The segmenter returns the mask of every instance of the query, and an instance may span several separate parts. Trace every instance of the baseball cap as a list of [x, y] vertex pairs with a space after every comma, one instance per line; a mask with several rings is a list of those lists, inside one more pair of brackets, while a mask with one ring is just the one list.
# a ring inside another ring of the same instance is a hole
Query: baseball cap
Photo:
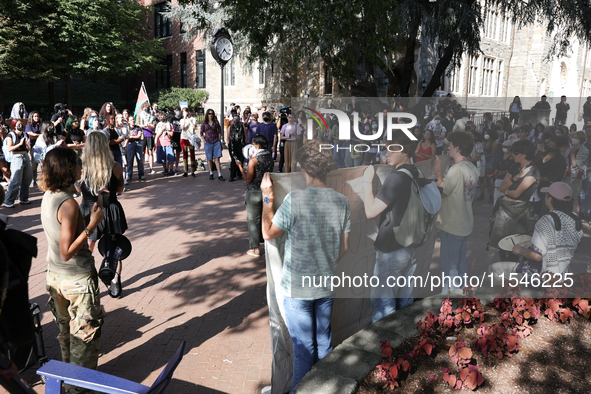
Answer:
[[572, 188], [567, 184], [563, 182], [556, 182], [547, 187], [541, 188], [541, 192], [545, 193], [549, 193], [552, 197], [558, 200], [565, 201], [572, 201]]

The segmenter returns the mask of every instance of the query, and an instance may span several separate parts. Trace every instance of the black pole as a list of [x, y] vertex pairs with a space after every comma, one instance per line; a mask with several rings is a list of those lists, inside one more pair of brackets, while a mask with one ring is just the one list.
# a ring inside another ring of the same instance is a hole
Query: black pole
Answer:
[[220, 114], [221, 124], [222, 134], [221, 139], [222, 149], [225, 148], [225, 142], [224, 138], [225, 128], [225, 124], [224, 103], [224, 64], [220, 64], [221, 70], [221, 101]]

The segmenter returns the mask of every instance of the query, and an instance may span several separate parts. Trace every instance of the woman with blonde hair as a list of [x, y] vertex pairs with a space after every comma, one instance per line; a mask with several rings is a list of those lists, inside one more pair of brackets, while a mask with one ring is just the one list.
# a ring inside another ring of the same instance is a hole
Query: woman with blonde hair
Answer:
[[[101, 198], [103, 203], [104, 220], [98, 226], [89, 236], [89, 247], [92, 252], [96, 242], [103, 234], [124, 234], [127, 228], [126, 218], [122, 207], [117, 198], [117, 193], [122, 192], [124, 185], [124, 175], [121, 165], [115, 162], [106, 137], [103, 133], [90, 133], [87, 138], [82, 157], [82, 163], [83, 171], [81, 181], [76, 186], [83, 198], [80, 207], [84, 216], [90, 213], [93, 205]], [[121, 262], [119, 262], [116, 274], [108, 290], [110, 295], [115, 298], [121, 297]]]

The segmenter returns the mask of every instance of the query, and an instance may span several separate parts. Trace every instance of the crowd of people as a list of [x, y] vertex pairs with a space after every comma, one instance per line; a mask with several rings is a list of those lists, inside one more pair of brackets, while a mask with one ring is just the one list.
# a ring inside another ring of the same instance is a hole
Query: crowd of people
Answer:
[[[491, 214], [489, 247], [499, 248], [499, 262], [488, 268], [497, 278], [512, 273], [566, 273], [582, 238], [581, 220], [591, 220], [591, 161], [591, 116], [581, 131], [560, 121], [553, 125], [518, 123], [521, 104], [517, 96], [510, 105], [508, 118], [484, 113], [482, 122], [475, 124], [467, 110], [449, 96], [439, 101], [430, 100], [419, 123], [410, 130], [417, 140], [411, 140], [403, 131], [395, 129], [387, 143], [402, 145], [401, 151], [377, 150], [356, 151], [355, 146], [364, 142], [354, 135], [349, 141], [339, 140], [339, 123], [335, 114], [326, 114], [327, 127], [311, 130], [312, 140], [308, 140], [307, 120], [304, 111], [292, 112], [290, 107], [261, 109], [262, 123], [257, 112], [232, 104], [228, 113], [219, 121], [214, 110], [208, 109], [200, 126], [188, 108], [174, 107], [170, 116], [156, 104], [144, 103], [135, 116], [126, 109], [119, 113], [113, 103], [105, 103], [98, 112], [88, 107], [79, 118], [60, 103], [50, 121], [42, 121], [38, 112], [27, 113], [22, 103], [16, 103], [8, 125], [0, 118], [0, 136], [3, 148], [0, 166], [8, 187], [3, 206], [11, 209], [16, 203], [28, 204], [31, 185], [45, 191], [41, 209], [42, 222], [48, 241], [48, 284], [53, 312], [60, 328], [59, 336], [63, 359], [95, 368], [102, 316], [97, 305], [98, 282], [92, 252], [101, 235], [125, 233], [128, 224], [118, 197], [133, 179], [135, 165], [138, 179], [144, 181], [146, 172], [156, 174], [155, 164], [162, 165], [162, 176], [188, 176], [206, 168], [198, 155], [203, 148], [211, 180], [225, 181], [220, 160], [226, 142], [230, 157], [230, 182], [244, 180], [249, 240], [248, 255], [262, 256], [261, 243], [286, 235], [282, 281], [286, 321], [294, 346], [294, 385], [332, 348], [330, 322], [334, 292], [324, 288], [303, 288], [302, 276], [310, 273], [324, 277], [335, 274], [337, 264], [347, 250], [351, 210], [346, 197], [325, 186], [327, 175], [332, 169], [365, 166], [362, 183], [366, 218], [378, 218], [379, 230], [374, 245], [376, 253], [373, 275], [383, 280], [390, 276], [413, 276], [417, 267], [418, 246], [405, 246], [393, 231], [408, 213], [412, 182], [424, 176], [414, 164], [430, 162], [435, 184], [440, 191], [441, 207], [433, 221], [440, 241], [440, 270], [448, 276], [461, 277], [467, 274], [466, 247], [474, 226], [473, 201], [487, 200]], [[372, 322], [413, 302], [413, 289], [410, 280], [404, 288], [381, 287], [371, 292]], [[377, 114], [353, 98], [344, 110], [360, 123], [354, 126], [365, 135], [376, 134], [379, 123], [386, 124], [389, 112], [405, 112], [400, 100]], [[269, 172], [296, 172], [299, 167], [306, 181], [306, 189], [289, 193], [277, 210], [273, 209], [274, 192]], [[81, 327], [80, 334], [70, 335], [68, 304], [84, 302], [87, 326]], [[499, 241], [510, 235], [531, 234], [531, 247], [516, 244], [512, 251], [500, 250]], [[374, 164], [387, 164], [393, 168], [374, 196]], [[114, 298], [121, 298], [121, 261], [107, 291]], [[82, 296], [67, 293], [72, 280], [86, 284], [88, 291]], [[442, 292], [460, 288], [456, 284], [443, 282]], [[449, 168], [443, 168], [441, 155], [449, 155]], [[320, 144], [333, 144], [333, 151], [320, 150]], [[339, 109], [329, 98], [325, 107]], [[536, 106], [546, 110], [544, 96]], [[77, 193], [83, 197], [80, 206], [74, 199]], [[43, 169], [37, 186], [38, 165]], [[183, 171], [178, 171], [182, 152]]]

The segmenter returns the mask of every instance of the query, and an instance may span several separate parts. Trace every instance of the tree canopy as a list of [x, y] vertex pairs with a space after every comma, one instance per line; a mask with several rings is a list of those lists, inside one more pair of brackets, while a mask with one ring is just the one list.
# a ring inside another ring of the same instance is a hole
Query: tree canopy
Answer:
[[137, 73], [144, 70], [157, 67], [163, 53], [162, 46], [159, 40], [151, 39], [143, 23], [151, 11], [134, 0], [0, 0], [0, 6], [3, 12], [0, 18], [0, 80], [9, 78], [22, 79], [35, 79], [41, 77], [52, 79], [62, 78], [71, 75], [81, 76], [92, 79], [110, 78]]
[[181, 0], [181, 7], [174, 7], [169, 15], [184, 22], [195, 37], [202, 33], [208, 40], [213, 30], [223, 24], [232, 32], [238, 52], [251, 62], [287, 58], [303, 61], [313, 56], [320, 56], [331, 69], [333, 75], [341, 85], [358, 95], [370, 96], [376, 94], [376, 79], [381, 71], [400, 95], [408, 97], [415, 60], [415, 51], [418, 45], [426, 44], [435, 48], [438, 61], [431, 80], [423, 93], [424, 97], [431, 96], [438, 87], [441, 76], [460, 64], [463, 54], [473, 55], [481, 52], [481, 30], [486, 22], [484, 10], [491, 8], [497, 9], [519, 27], [533, 23], [544, 25], [552, 42], [548, 56], [562, 54], [575, 36], [587, 44], [591, 44], [591, 9], [589, 0], [533, 0], [525, 1], [503, 0], [399, 0], [390, 1], [370, 0], [297, 0], [286, 2], [264, 0], [247, 0], [238, 2], [231, 0]]

